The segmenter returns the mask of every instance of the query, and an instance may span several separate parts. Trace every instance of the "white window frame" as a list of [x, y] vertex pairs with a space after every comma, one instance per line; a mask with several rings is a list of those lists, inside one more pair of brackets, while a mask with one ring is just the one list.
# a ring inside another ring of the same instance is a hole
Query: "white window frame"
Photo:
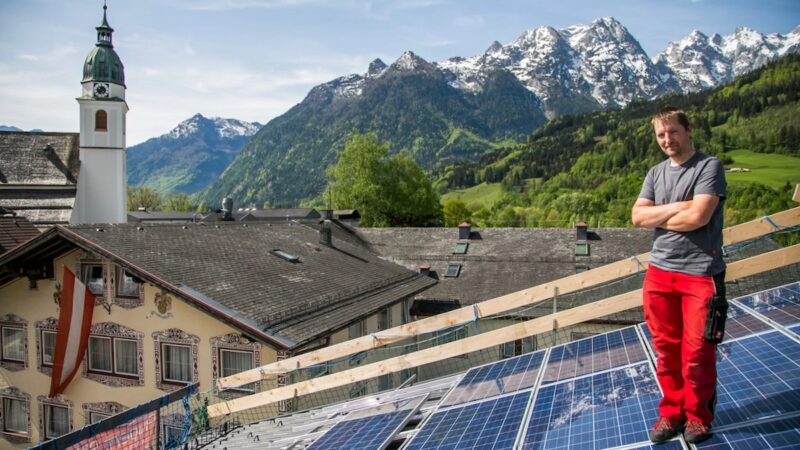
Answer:
[[[87, 358], [88, 370], [93, 372], [107, 374], [114, 374], [114, 345], [113, 338], [106, 336], [96, 336], [90, 335], [88, 340], [87, 349]], [[105, 340], [110, 343], [109, 348], [110, 356], [109, 354], [110, 369], [101, 369], [92, 367], [93, 358], [92, 357], [92, 342], [95, 340]]]
[[[134, 339], [122, 338], [116, 338], [112, 338], [113, 343], [112, 348], [113, 357], [112, 361], [115, 374], [123, 376], [138, 377], [139, 373], [138, 360], [138, 341]], [[134, 350], [134, 358], [136, 361], [136, 372], [124, 372], [117, 367], [117, 356], [121, 353], [117, 351], [117, 344], [120, 342], [129, 342], [133, 344]]]
[[[26, 360], [25, 355], [25, 343], [26, 337], [25, 328], [20, 325], [2, 324], [0, 327], [0, 360], [16, 363], [25, 363]], [[9, 357], [6, 353], [5, 349], [6, 341], [6, 330], [12, 330], [20, 333], [21, 344], [22, 348], [22, 354], [20, 359]]]
[[[70, 432], [69, 422], [69, 418], [70, 408], [67, 406], [57, 405], [49, 403], [44, 403], [44, 420], [45, 424], [44, 428], [44, 434], [46, 439], [52, 439], [61, 436]], [[60, 434], [51, 433], [50, 424], [50, 416], [54, 408], [64, 409], [67, 413], [67, 428], [65, 432]]]
[[93, 424], [99, 422], [108, 418], [112, 415], [91, 411], [89, 413], [89, 424]]
[[[82, 262], [81, 265], [81, 280], [89, 290], [97, 296], [105, 296], [105, 270], [103, 262]], [[100, 267], [100, 273], [101, 287], [99, 291], [95, 291], [90, 284], [90, 276], [91, 272], [94, 267]]]
[[136, 286], [136, 290], [135, 294], [122, 293], [121, 289], [123, 285], [123, 281], [127, 272], [124, 268], [119, 267], [115, 270], [117, 271], [115, 287], [116, 292], [115, 293], [117, 297], [134, 298], [138, 298], [140, 295], [141, 284], [134, 281], [133, 275], [130, 276], [131, 280]]
[[[252, 351], [248, 351], [226, 348], [218, 348], [219, 355], [218, 360], [219, 368], [219, 372], [221, 377], [225, 377], [233, 375], [242, 371], [238, 372], [231, 373], [226, 375], [224, 363], [223, 352], [237, 353], [246, 354], [250, 356], [251, 360], [251, 368], [244, 370], [249, 370], [256, 367], [255, 364], [255, 356]], [[255, 392], [255, 388], [254, 383], [250, 383], [229, 390], [234, 390], [248, 392]]]
[[23, 425], [24, 429], [20, 430], [11, 429], [8, 425], [10, 413], [6, 406], [8, 402], [19, 402], [21, 405], [23, 413], [27, 408], [26, 402], [21, 399], [3, 396], [0, 399], [2, 401], [3, 425], [2, 423], [4, 433], [20, 436], [28, 436], [28, 423], [29, 419], [28, 415], [24, 415]]
[[[179, 384], [184, 385], [192, 383], [192, 362], [193, 364], [192, 355], [192, 346], [188, 344], [179, 344], [177, 343], [161, 342], [161, 381], [170, 384]], [[165, 349], [168, 346], [177, 347], [187, 349], [189, 357], [188, 360], [189, 361], [188, 380], [179, 380], [167, 378], [166, 373], [166, 365], [167, 361]]]
[[[41, 346], [42, 346], [40, 358], [41, 360], [41, 365], [45, 367], [52, 367], [54, 363], [55, 352], [57, 332], [51, 330], [41, 329], [40, 332]], [[47, 348], [45, 335], [53, 335], [53, 345], [51, 351], [51, 361], [46, 363], [45, 359], [45, 355], [47, 354]]]
[[[536, 336], [529, 336], [506, 343], [500, 345], [501, 357], [502, 359], [510, 358], [534, 351], [536, 350], [537, 346]], [[526, 342], [530, 346], [530, 350], [525, 350]], [[519, 347], [519, 353], [517, 350]]]

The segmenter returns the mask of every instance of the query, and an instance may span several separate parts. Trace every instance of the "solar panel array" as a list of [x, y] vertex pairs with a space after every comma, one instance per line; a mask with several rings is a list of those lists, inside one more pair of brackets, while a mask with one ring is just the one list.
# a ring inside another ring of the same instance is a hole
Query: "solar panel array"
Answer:
[[[655, 359], [649, 329], [641, 324], [470, 369], [433, 409], [404, 443], [402, 449], [638, 449], [671, 450], [695, 448], [679, 437], [658, 446], [651, 445], [647, 436], [658, 415], [657, 406], [662, 394], [655, 376]], [[701, 449], [800, 449], [800, 334], [800, 282], [730, 301], [725, 341], [717, 347], [718, 400], [712, 438], [695, 447]], [[410, 398], [415, 392], [381, 405], [350, 413], [311, 444], [311, 449], [334, 448], [382, 449], [387, 446], [419, 410], [426, 396]]]
[[[662, 394], [655, 378], [655, 360], [649, 330], [642, 324], [638, 327], [631, 327], [558, 346], [551, 349], [480, 367], [469, 371], [406, 445], [404, 449], [453, 448], [592, 449], [633, 448], [683, 449], [690, 447], [679, 437], [656, 447], [650, 444], [647, 434], [658, 415], [657, 406]], [[800, 331], [800, 282], [731, 301], [725, 343], [718, 345], [718, 402], [714, 427], [714, 438], [699, 448], [730, 449], [800, 448], [800, 341], [780, 326]], [[527, 380], [523, 383], [508, 383], [511, 372], [514, 380]]]

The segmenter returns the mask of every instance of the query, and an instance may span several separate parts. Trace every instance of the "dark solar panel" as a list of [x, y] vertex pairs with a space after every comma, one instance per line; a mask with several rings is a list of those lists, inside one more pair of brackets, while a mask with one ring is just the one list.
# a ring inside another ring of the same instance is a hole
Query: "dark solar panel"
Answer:
[[780, 324], [787, 327], [800, 324], [800, 282], [799, 282], [751, 295], [737, 300], [742, 304], [758, 312]]
[[423, 395], [409, 399], [398, 400], [391, 403], [361, 410], [348, 414], [344, 420], [336, 424], [307, 448], [316, 450], [327, 449], [350, 449], [354, 450], [383, 449], [388, 446], [395, 434], [400, 431], [412, 415], [416, 411], [427, 396]]
[[773, 329], [769, 324], [732, 303], [730, 303], [725, 328], [725, 337], [724, 341], [729, 341], [738, 338], [751, 335], [763, 331]]
[[468, 371], [461, 380], [440, 404], [440, 407], [450, 406], [500, 395], [532, 387], [536, 381], [544, 356], [545, 351], [538, 351], [474, 368]]
[[718, 379], [718, 401], [714, 423], [718, 427], [732, 424], [752, 422], [754, 420], [800, 412], [800, 343], [777, 331], [753, 336], [722, 344], [718, 348], [718, 361], [717, 365]]
[[450, 408], [433, 413], [403, 450], [426, 449], [505, 449], [512, 448], [517, 438], [531, 394], [530, 390], [519, 393]]
[[748, 426], [737, 426], [728, 430], [715, 432], [708, 441], [697, 445], [697, 449], [710, 450], [732, 450], [751, 449], [755, 450], [778, 449], [800, 449], [800, 417], [786, 419], [780, 419]]
[[639, 443], [648, 441], [648, 430], [657, 417], [657, 404], [662, 396], [649, 363], [643, 362], [635, 365], [562, 382], [542, 386], [536, 394], [531, 415], [527, 424], [523, 449], [558, 449], [577, 448], [600, 449]]
[[564, 344], [553, 348], [546, 364], [542, 383], [545, 384], [625, 365], [644, 360], [646, 356], [644, 349], [634, 327], [623, 329]]

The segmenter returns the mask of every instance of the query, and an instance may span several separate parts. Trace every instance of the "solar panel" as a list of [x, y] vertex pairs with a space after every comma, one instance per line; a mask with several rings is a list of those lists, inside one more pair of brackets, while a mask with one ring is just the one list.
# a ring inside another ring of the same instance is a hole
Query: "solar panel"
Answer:
[[524, 436], [523, 449], [556, 449], [577, 448], [600, 449], [647, 442], [649, 429], [658, 416], [657, 407], [661, 394], [650, 364], [643, 362], [627, 367], [619, 368], [575, 379], [543, 386], [538, 389]]
[[546, 351], [542, 350], [474, 368], [468, 371], [460, 381], [440, 404], [440, 407], [450, 406], [500, 395], [532, 387], [536, 380]]
[[491, 399], [440, 410], [432, 414], [429, 418], [411, 439], [404, 450], [441, 448], [452, 449], [474, 449], [478, 448], [493, 449], [503, 449], [512, 448], [517, 438], [532, 391], [524, 391]]
[[644, 349], [634, 327], [626, 328], [564, 344], [553, 348], [548, 358], [542, 383], [545, 384], [625, 365], [645, 360], [646, 356]]
[[742, 308], [738, 307], [735, 303], [729, 301], [729, 306], [725, 329], [725, 341], [728, 341], [772, 329], [770, 325], [757, 317], [751, 314]]
[[756, 450], [777, 449], [795, 449], [800, 448], [800, 417], [786, 418], [748, 426], [739, 426], [723, 431], [715, 431], [708, 441], [697, 445], [697, 449], [712, 450], [729, 450], [752, 449]]
[[748, 423], [754, 420], [800, 412], [800, 344], [777, 330], [722, 344], [718, 348], [718, 361], [717, 365], [718, 379], [718, 400], [714, 423], [716, 427], [740, 423]]
[[758, 312], [784, 326], [791, 327], [800, 324], [800, 282], [798, 282], [781, 287], [772, 289], [741, 298], [738, 301], [744, 305]]
[[413, 398], [400, 400], [350, 413], [345, 419], [335, 425], [310, 445], [307, 449], [350, 449], [354, 450], [383, 449], [389, 445], [395, 434], [399, 432], [427, 397], [427, 394]]

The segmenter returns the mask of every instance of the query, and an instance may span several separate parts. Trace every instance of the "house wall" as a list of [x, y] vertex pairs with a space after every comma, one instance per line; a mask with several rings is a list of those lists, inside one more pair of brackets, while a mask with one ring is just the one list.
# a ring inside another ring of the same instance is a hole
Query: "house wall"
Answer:
[[[277, 351], [268, 345], [243, 338], [241, 332], [193, 307], [180, 298], [170, 294], [168, 300], [156, 286], [145, 284], [139, 305], [123, 307], [113, 298], [110, 313], [101, 305], [95, 304], [92, 324], [109, 323], [114, 330], [141, 335], [142, 365], [140, 369], [144, 379], [141, 383], [129, 381], [133, 386], [115, 386], [117, 377], [92, 377], [86, 372], [86, 357], [77, 375], [57, 400], [71, 406], [71, 421], [73, 431], [88, 423], [88, 415], [84, 419], [84, 405], [91, 404], [96, 407], [108, 406], [107, 402], [115, 402], [125, 408], [132, 407], [165, 394], [174, 387], [160, 383], [155, 360], [157, 342], [184, 337], [196, 343], [197, 367], [196, 379], [200, 381], [199, 392], [210, 391], [214, 377], [212, 363], [215, 358], [213, 349], [221, 347], [253, 349], [257, 366], [273, 362], [277, 359]], [[49, 371], [38, 368], [37, 323], [50, 318], [58, 319], [58, 308], [54, 300], [56, 283], [61, 281], [64, 264], [79, 275], [79, 261], [88, 256], [76, 250], [55, 260], [56, 280], [39, 280], [37, 290], [29, 290], [27, 278], [21, 278], [0, 287], [0, 317], [22, 320], [25, 325], [27, 340], [27, 368], [0, 368], [0, 396], [8, 395], [11, 389], [17, 389], [30, 398], [29, 407], [30, 433], [26, 440], [4, 433], [0, 439], [0, 448], [22, 448], [39, 441], [41, 437], [40, 400], [49, 394], [50, 380]], [[106, 294], [112, 289], [106, 276]], [[105, 268], [113, 268], [110, 262], [104, 261]]]

